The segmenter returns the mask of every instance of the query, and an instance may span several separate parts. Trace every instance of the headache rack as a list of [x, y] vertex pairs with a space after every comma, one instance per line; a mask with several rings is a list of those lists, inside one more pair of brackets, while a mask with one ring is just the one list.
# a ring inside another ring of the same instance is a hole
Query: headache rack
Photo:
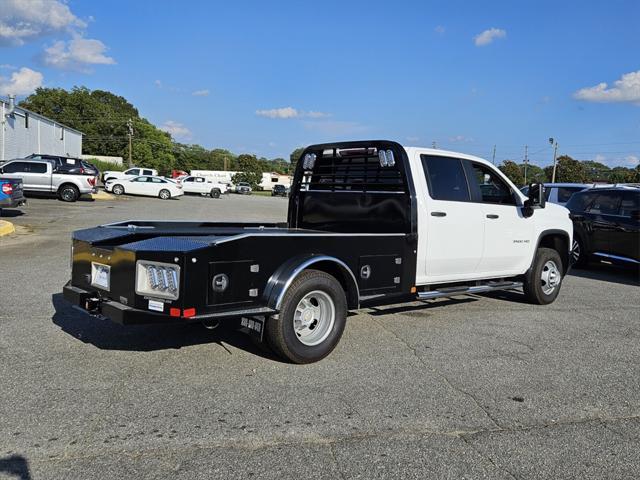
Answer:
[[405, 193], [405, 181], [397, 161], [385, 163], [380, 159], [378, 147], [363, 147], [361, 148], [331, 148], [316, 152], [313, 166], [309, 169], [305, 168], [301, 183], [301, 190], [310, 191], [352, 192], [369, 193], [379, 192], [392, 193]]

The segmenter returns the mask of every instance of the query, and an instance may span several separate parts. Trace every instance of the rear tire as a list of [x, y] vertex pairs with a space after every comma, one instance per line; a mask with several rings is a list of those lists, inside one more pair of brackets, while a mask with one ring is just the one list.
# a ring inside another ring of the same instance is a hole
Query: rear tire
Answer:
[[80, 195], [79, 190], [75, 185], [67, 184], [60, 187], [58, 193], [60, 200], [67, 202], [76, 202]]
[[294, 363], [303, 364], [319, 361], [333, 351], [340, 339], [346, 325], [347, 305], [345, 293], [341, 285], [333, 276], [319, 270], [305, 270], [295, 279], [285, 294], [278, 315], [267, 320], [265, 331], [269, 345], [277, 355]]
[[541, 305], [546, 305], [552, 303], [558, 296], [561, 286], [563, 275], [563, 268], [560, 256], [556, 250], [545, 248], [539, 248], [536, 253], [533, 264], [525, 275], [523, 290], [527, 300], [531, 303]]
[[210, 194], [211, 198], [217, 199], [220, 198], [221, 193], [219, 189], [215, 188], [211, 190]]
[[162, 189], [161, 191], [160, 189], [159, 195], [158, 195], [160, 199], [165, 200], [169, 200], [171, 197], [171, 193], [170, 191], [166, 189]]
[[123, 194], [124, 194], [125, 191], [123, 186], [119, 184], [117, 184], [113, 186], [112, 191], [113, 194], [119, 196]]

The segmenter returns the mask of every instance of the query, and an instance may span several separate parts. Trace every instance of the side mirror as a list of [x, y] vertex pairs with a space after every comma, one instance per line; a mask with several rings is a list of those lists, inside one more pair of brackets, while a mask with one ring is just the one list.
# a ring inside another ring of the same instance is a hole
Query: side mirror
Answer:
[[524, 206], [523, 211], [525, 217], [529, 217], [533, 215], [534, 209], [539, 208], [545, 208], [546, 204], [546, 199], [543, 184], [530, 184], [528, 188], [528, 199], [524, 202]]

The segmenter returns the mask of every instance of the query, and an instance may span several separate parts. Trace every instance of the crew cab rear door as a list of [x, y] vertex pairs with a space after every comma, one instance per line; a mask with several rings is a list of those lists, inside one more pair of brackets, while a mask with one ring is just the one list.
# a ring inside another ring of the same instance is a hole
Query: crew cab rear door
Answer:
[[419, 249], [424, 249], [425, 273], [424, 279], [428, 283], [466, 280], [473, 276], [481, 259], [484, 240], [484, 213], [482, 204], [472, 202], [465, 171], [461, 159], [427, 154], [421, 154], [420, 158], [427, 185], [427, 198], [418, 204], [423, 205], [419, 223]]
[[482, 206], [484, 224], [484, 246], [482, 254], [482, 259], [477, 268], [477, 273], [484, 277], [520, 274], [528, 268], [531, 262], [533, 250], [537, 239], [533, 239], [534, 227], [533, 219], [524, 216], [515, 193], [497, 170], [485, 164], [468, 160], [463, 160], [470, 187], [472, 202]]

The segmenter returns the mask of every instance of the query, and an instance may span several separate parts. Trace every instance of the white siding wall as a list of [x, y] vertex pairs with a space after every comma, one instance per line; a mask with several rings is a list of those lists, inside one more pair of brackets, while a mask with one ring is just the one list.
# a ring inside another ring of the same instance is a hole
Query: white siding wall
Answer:
[[[57, 155], [66, 155], [78, 157], [82, 154], [82, 134], [73, 130], [65, 128], [48, 119], [29, 112], [29, 127], [25, 128], [25, 112], [17, 107], [13, 117], [8, 117], [4, 115], [8, 109], [8, 105], [0, 101], [0, 127], [2, 131], [0, 135], [0, 160], [5, 160], [24, 157], [33, 153], [45, 153]], [[61, 131], [64, 128], [64, 138], [61, 140]]]

